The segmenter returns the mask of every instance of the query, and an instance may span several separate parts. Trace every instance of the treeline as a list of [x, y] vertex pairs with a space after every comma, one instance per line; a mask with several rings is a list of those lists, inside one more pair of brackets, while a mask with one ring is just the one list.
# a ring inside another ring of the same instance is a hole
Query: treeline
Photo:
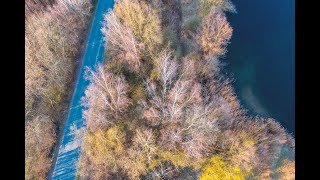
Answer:
[[28, 16], [30, 14], [35, 13], [39, 11], [43, 11], [47, 8], [48, 8], [53, 5], [54, 1], [55, 0], [25, 0], [25, 15]]
[[225, 16], [225, 12], [236, 12], [234, 5], [228, 0], [117, 0], [114, 9], [105, 14], [105, 23], [102, 29], [106, 42], [106, 64], [100, 64], [94, 69], [88, 69], [86, 76], [90, 82], [82, 101], [86, 109], [83, 113], [87, 126], [83, 135], [82, 152], [78, 170], [78, 178], [83, 179], [219, 179], [294, 179], [294, 156], [295, 146], [293, 137], [287, 133], [283, 127], [273, 119], [260, 117], [250, 117], [241, 106], [231, 85], [233, 78], [222, 73], [224, 63], [218, 59], [224, 55], [232, 34], [232, 29]]
[[67, 103], [71, 88], [71, 84], [75, 67], [75, 62], [79, 56], [81, 43], [86, 38], [84, 33], [87, 28], [92, 5], [89, 1], [75, 0], [56, 0], [54, 4], [50, 4], [52, 1], [34, 1], [26, 0], [26, 6], [25, 29], [25, 179], [44, 179], [51, 165], [52, 153], [59, 129], [60, 123], [67, 108]]

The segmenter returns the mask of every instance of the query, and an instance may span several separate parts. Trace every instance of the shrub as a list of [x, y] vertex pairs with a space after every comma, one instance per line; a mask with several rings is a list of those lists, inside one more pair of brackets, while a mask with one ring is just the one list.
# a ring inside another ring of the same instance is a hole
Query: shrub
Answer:
[[189, 19], [189, 20], [185, 22], [183, 29], [186, 30], [190, 31], [195, 33], [199, 24], [200, 24], [200, 22], [199, 18], [195, 17], [191, 19]]
[[173, 52], [175, 56], [175, 57], [180, 58], [182, 55], [182, 51], [179, 39], [179, 35], [175, 29], [174, 25], [171, 24], [163, 28], [163, 38], [164, 44], [169, 46], [170, 48], [174, 50]]

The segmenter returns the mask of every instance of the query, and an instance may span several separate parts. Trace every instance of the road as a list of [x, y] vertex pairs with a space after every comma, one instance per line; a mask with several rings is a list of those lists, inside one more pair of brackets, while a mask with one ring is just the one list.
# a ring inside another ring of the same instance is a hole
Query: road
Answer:
[[84, 127], [84, 119], [82, 118], [82, 114], [83, 108], [80, 101], [83, 96], [86, 89], [89, 83], [84, 77], [85, 69], [86, 66], [94, 68], [97, 62], [103, 62], [104, 46], [103, 35], [100, 30], [102, 26], [103, 14], [107, 12], [108, 9], [113, 7], [114, 0], [98, 0], [93, 20], [90, 29], [89, 35], [83, 56], [82, 62], [78, 75], [70, 107], [66, 122], [65, 123], [62, 136], [59, 140], [59, 149], [54, 159], [54, 164], [50, 179], [57, 180], [62, 180], [76, 179], [77, 164], [80, 156], [80, 149], [81, 139], [74, 137], [72, 128], [75, 126], [78, 128]]

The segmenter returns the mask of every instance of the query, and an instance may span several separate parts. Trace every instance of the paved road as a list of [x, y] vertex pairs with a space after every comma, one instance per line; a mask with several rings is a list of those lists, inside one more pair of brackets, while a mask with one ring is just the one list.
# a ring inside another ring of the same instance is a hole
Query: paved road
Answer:
[[84, 124], [84, 120], [82, 117], [83, 106], [82, 108], [80, 101], [84, 94], [85, 90], [89, 83], [84, 77], [85, 67], [87, 66], [93, 68], [99, 62], [103, 62], [104, 46], [103, 36], [100, 30], [102, 25], [100, 24], [103, 20], [103, 15], [108, 9], [113, 7], [114, 0], [98, 0], [93, 21], [91, 27], [85, 51], [84, 51], [81, 68], [78, 75], [75, 88], [72, 99], [67, 120], [66, 120], [64, 129], [63, 134], [60, 140], [60, 145], [59, 150], [57, 154], [55, 163], [51, 178], [55, 180], [76, 179], [77, 163], [80, 156], [80, 147], [81, 139], [74, 138], [72, 128], [75, 124], [80, 129]]

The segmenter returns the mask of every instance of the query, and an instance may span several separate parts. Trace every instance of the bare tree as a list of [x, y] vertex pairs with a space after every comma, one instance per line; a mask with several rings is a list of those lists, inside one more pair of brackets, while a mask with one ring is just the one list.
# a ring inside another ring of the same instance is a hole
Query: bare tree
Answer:
[[55, 130], [63, 114], [63, 111], [66, 107], [66, 98], [63, 97], [68, 93], [69, 82], [71, 83], [75, 59], [79, 52], [81, 42], [81, 38], [88, 24], [89, 17], [92, 5], [90, 1], [74, 0], [56, 0], [54, 4], [47, 0], [27, 0], [25, 3], [25, 98], [25, 142], [26, 140], [25, 149], [25, 168], [26, 170], [25, 175], [26, 179], [44, 179], [50, 167], [52, 151], [52, 147], [56, 141]]
[[59, 100], [60, 95], [65, 94], [67, 84], [71, 82], [74, 65], [74, 59], [80, 46], [81, 41], [80, 37], [88, 23], [88, 18], [90, 13], [91, 5], [89, 2], [85, 1], [75, 0], [71, 1], [67, 0], [59, 0], [54, 5], [46, 10], [26, 16], [25, 35], [25, 48], [26, 52], [25, 57], [26, 66], [25, 64], [26, 108], [26, 115], [34, 111], [38, 111], [41, 106], [40, 104], [36, 105], [35, 102], [48, 101], [51, 107], [60, 103]]
[[160, 136], [157, 142], [160, 147], [164, 147], [166, 149], [170, 151], [175, 151], [180, 149], [183, 141], [183, 132], [181, 127], [177, 124], [169, 124], [169, 125], [165, 127], [160, 130]]
[[136, 71], [139, 69], [141, 63], [140, 60], [140, 46], [136, 40], [130, 28], [122, 24], [119, 19], [111, 9], [104, 17], [105, 22], [103, 28], [100, 30], [104, 33], [105, 37], [105, 41], [115, 48], [112, 50], [118, 50], [122, 53], [121, 54], [125, 59], [128, 64]]
[[179, 75], [177, 72], [178, 67], [177, 64], [176, 59], [171, 58], [171, 52], [166, 50], [160, 56], [157, 61], [159, 65], [158, 70], [160, 75], [159, 79], [161, 83], [160, 86], [156, 86], [156, 84], [147, 79], [145, 82], [147, 92], [150, 98], [149, 102], [151, 103], [151, 106], [147, 106], [145, 102], [146, 110], [143, 115], [151, 122], [163, 123], [167, 122], [171, 122], [178, 121], [181, 117], [183, 109], [188, 105], [194, 103], [199, 103], [201, 100], [201, 86], [194, 80], [194, 76], [190, 76], [190, 71], [193, 67], [191, 63], [185, 63]]
[[183, 148], [188, 155], [198, 158], [202, 157], [209, 150], [209, 146], [215, 145], [217, 134], [219, 131], [217, 123], [217, 116], [216, 114], [217, 110], [210, 104], [202, 106], [193, 106], [186, 111], [185, 121], [184, 124], [183, 131], [185, 135], [184, 141], [182, 144]]
[[133, 147], [135, 150], [142, 153], [146, 159], [149, 164], [152, 160], [156, 152], [155, 138], [153, 134], [152, 130], [148, 129], [146, 130], [136, 130], [136, 134], [133, 139], [134, 144]]
[[111, 124], [125, 112], [127, 111], [127, 108], [130, 102], [127, 96], [128, 86], [123, 76], [118, 76], [114, 75], [107, 71], [103, 65], [97, 65], [97, 72], [95, 72], [91, 69], [88, 69], [86, 78], [90, 80], [91, 83], [88, 88], [85, 92], [86, 95], [83, 99], [83, 105], [88, 108], [83, 113], [88, 123], [88, 127], [94, 129], [107, 126]]
[[53, 4], [53, 0], [26, 0], [25, 3], [25, 13], [26, 15], [30, 15], [32, 13], [36, 13], [36, 12], [45, 10], [48, 7], [46, 6], [51, 6]]
[[53, 129], [54, 128], [52, 120], [45, 116], [38, 116], [31, 120], [27, 122], [25, 128], [25, 171], [26, 169], [25, 176], [26, 179], [38, 179], [45, 178], [46, 172], [49, 171], [51, 158], [50, 157], [50, 152], [54, 143], [55, 133]]

